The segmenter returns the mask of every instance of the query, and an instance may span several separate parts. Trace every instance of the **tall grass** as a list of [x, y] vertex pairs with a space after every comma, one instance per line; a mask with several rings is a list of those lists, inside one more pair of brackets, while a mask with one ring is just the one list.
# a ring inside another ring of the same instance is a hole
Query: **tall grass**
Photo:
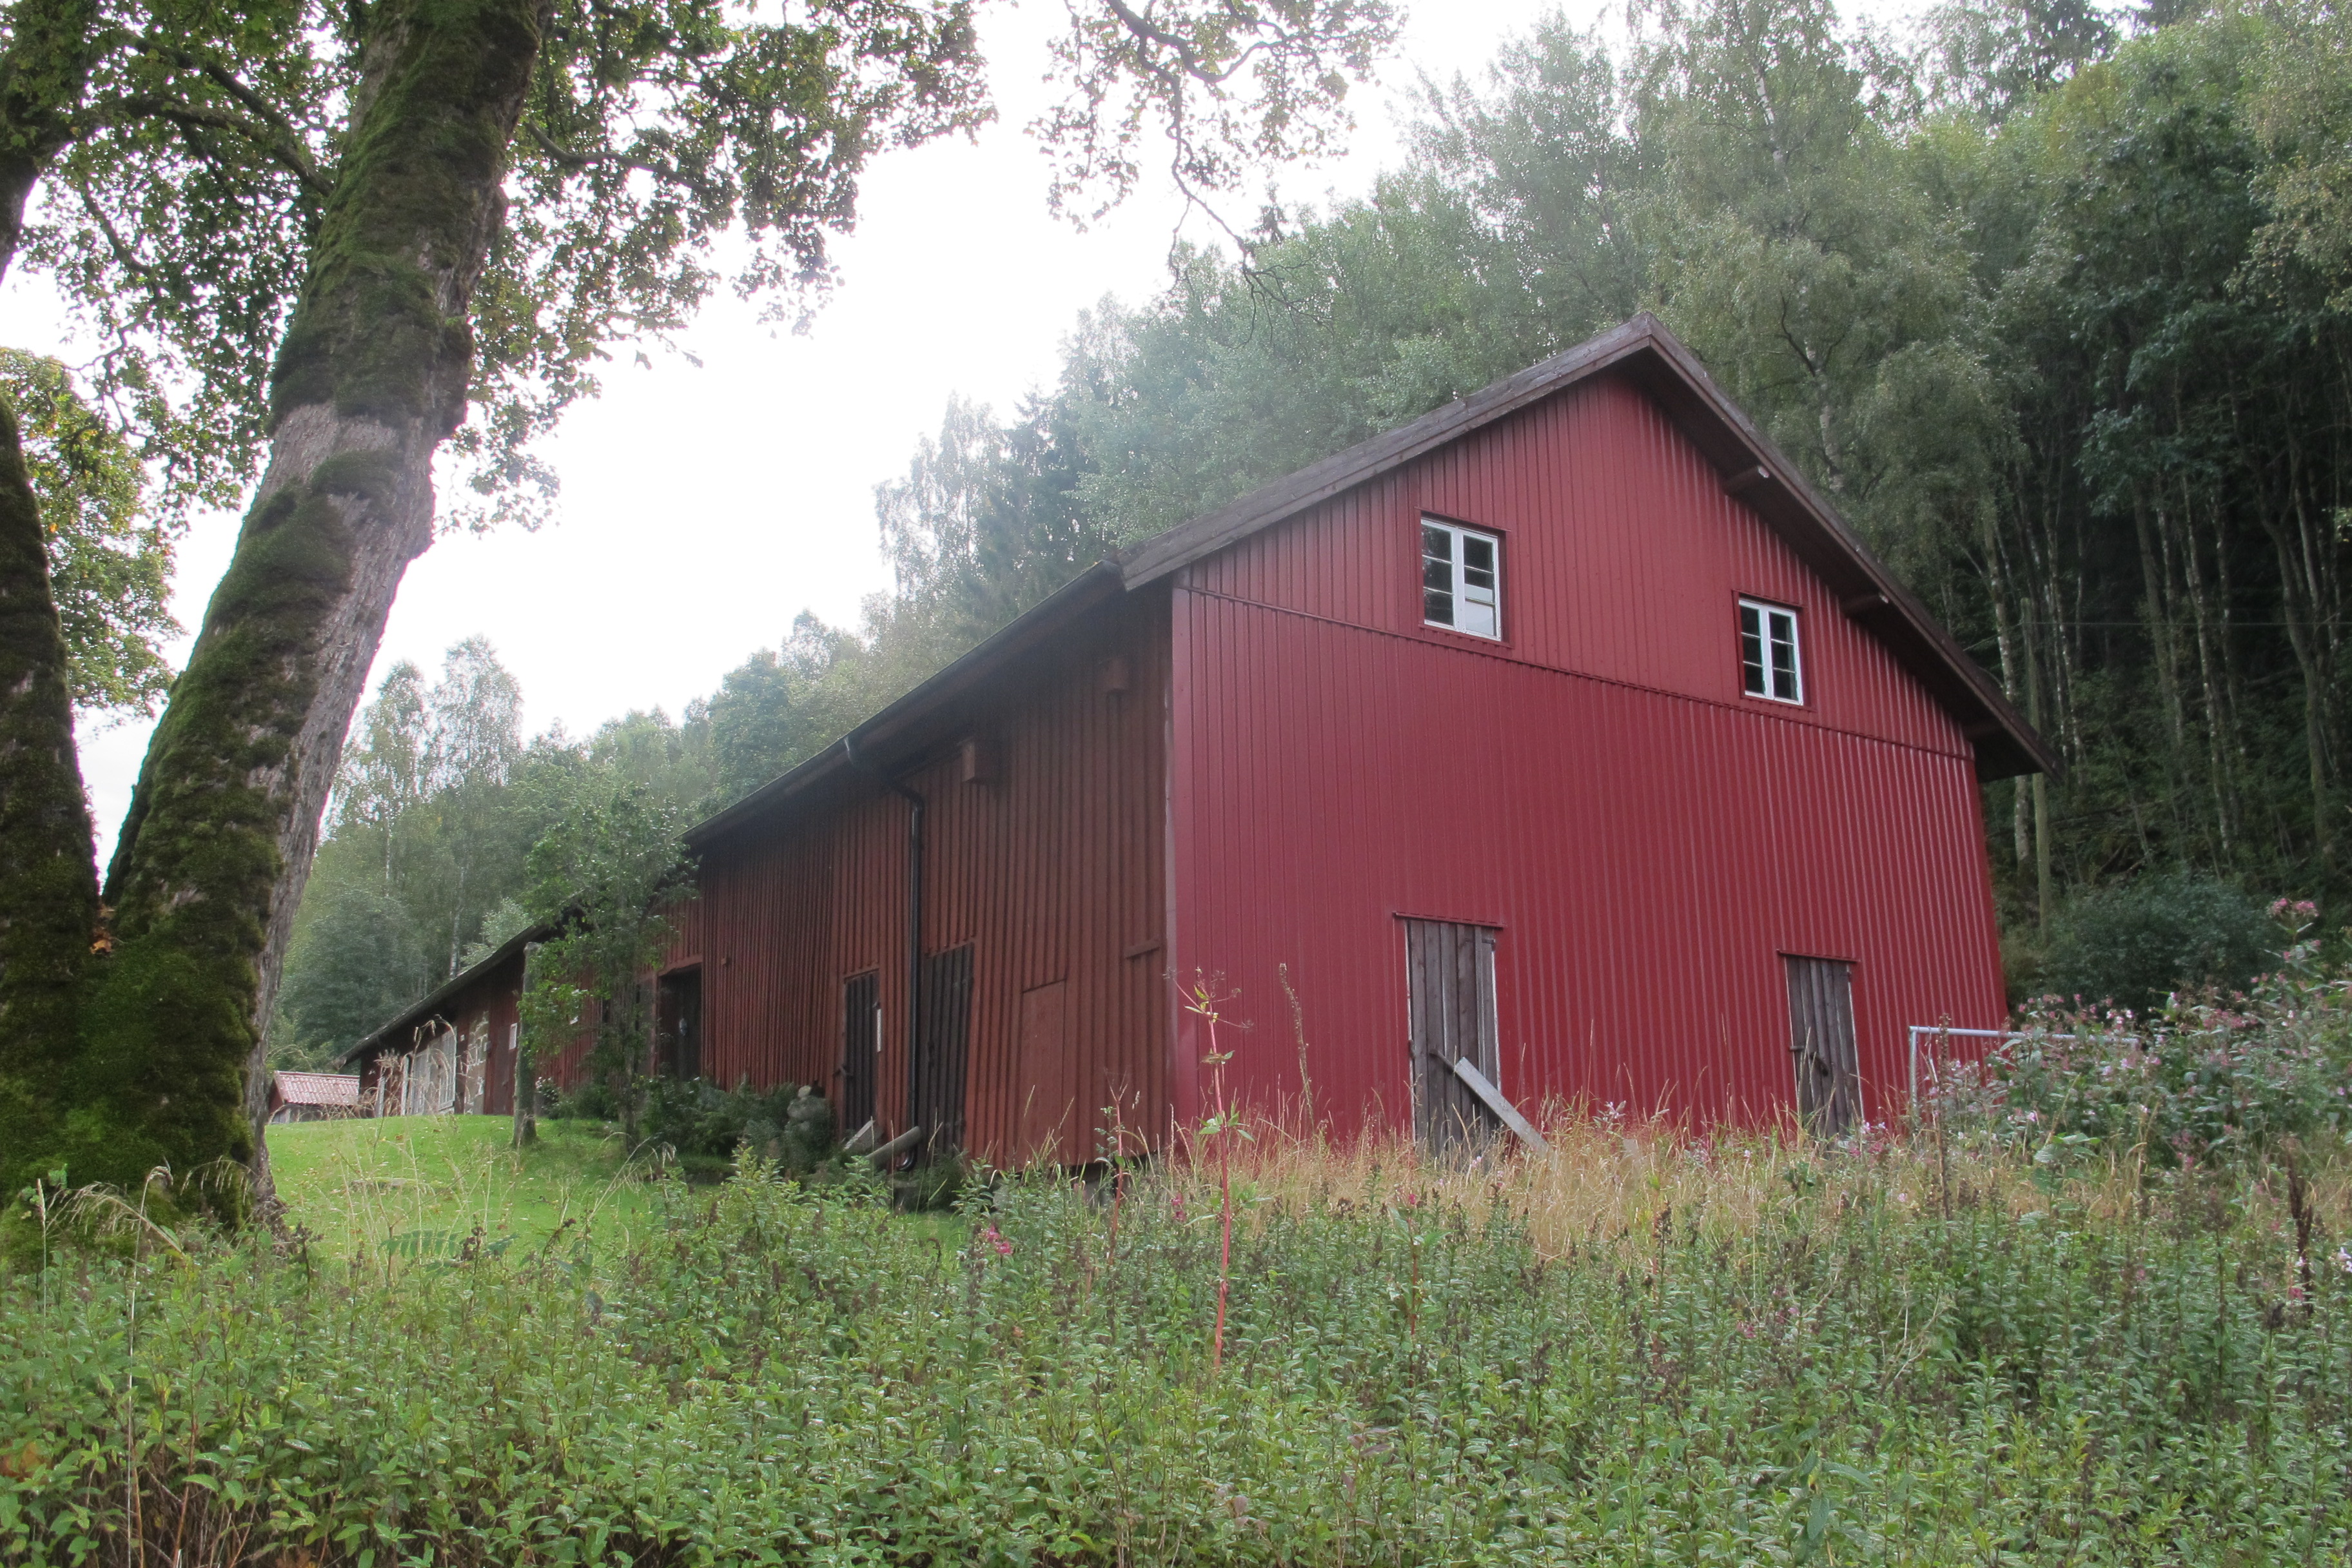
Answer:
[[[1538, 1257], [1559, 1258], [1576, 1249], [1627, 1245], [1666, 1220], [1717, 1239], [1748, 1236], [1801, 1212], [1816, 1225], [1860, 1203], [1889, 1205], [1895, 1218], [1918, 1211], [1999, 1210], [2021, 1220], [2062, 1203], [2099, 1226], [2121, 1223], [2146, 1213], [2156, 1194], [2221, 1184], [2260, 1206], [2283, 1202], [2285, 1163], [2276, 1161], [2233, 1172], [2152, 1170], [2148, 1152], [2120, 1142], [2092, 1147], [2054, 1172], [2032, 1145], [2004, 1146], [1937, 1126], [1869, 1130], [1851, 1140], [1825, 1143], [1790, 1129], [1706, 1135], [1670, 1120], [1629, 1120], [1617, 1111], [1555, 1108], [1544, 1125], [1551, 1156], [1528, 1159], [1506, 1145], [1479, 1155], [1433, 1156], [1378, 1130], [1354, 1140], [1300, 1131], [1287, 1119], [1259, 1119], [1234, 1168], [1246, 1207], [1274, 1204], [1286, 1211], [1431, 1204], [1482, 1220], [1499, 1215], [1519, 1228]], [[2329, 1139], [2306, 1154], [2308, 1202], [2336, 1236], [2352, 1227], [2352, 1161]], [[1813, 1194], [1817, 1201], [1790, 1209], [1791, 1193]]]
[[[754, 1163], [718, 1190], [654, 1184], [644, 1233], [617, 1252], [583, 1246], [576, 1228], [503, 1252], [291, 1254], [200, 1238], [134, 1260], [87, 1250], [0, 1288], [0, 1560], [44, 1563], [2336, 1563], [2352, 1552], [2352, 1280], [2338, 1253], [2348, 1214], [2343, 1160], [2304, 1150], [2299, 1198], [2278, 1171], [2139, 1170], [2126, 1156], [2061, 1171], [2022, 1153], [1905, 1136], [1836, 1152], [1787, 1141], [1696, 1138], [1587, 1118], [1555, 1124], [1553, 1158], [1434, 1162], [1379, 1138], [1341, 1144], [1267, 1126], [1232, 1144], [1229, 1169], [1141, 1171], [1088, 1191], [1045, 1173], [974, 1186], [948, 1230], [896, 1216], [871, 1186], [801, 1187]], [[1229, 1255], [1218, 1194], [1231, 1182]]]

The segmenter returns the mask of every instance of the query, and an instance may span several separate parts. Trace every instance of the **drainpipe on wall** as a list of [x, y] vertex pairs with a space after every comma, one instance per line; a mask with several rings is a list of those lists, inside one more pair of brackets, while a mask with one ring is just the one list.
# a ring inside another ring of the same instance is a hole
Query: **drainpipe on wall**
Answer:
[[921, 1022], [920, 995], [923, 892], [922, 863], [927, 801], [921, 794], [859, 756], [853, 735], [845, 735], [842, 743], [845, 761], [854, 769], [868, 776], [909, 803], [907, 904], [908, 936], [907, 1006], [909, 1078], [908, 1118], [911, 1124], [917, 1112], [919, 1086], [915, 1081]]

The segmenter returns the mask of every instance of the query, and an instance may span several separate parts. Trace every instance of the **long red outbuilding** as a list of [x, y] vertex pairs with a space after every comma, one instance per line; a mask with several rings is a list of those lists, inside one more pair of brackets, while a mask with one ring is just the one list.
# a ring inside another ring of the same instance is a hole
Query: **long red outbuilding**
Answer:
[[[832, 747], [692, 829], [698, 895], [678, 910], [650, 1061], [723, 1083], [812, 1083], [835, 1099], [843, 1119], [1004, 1160], [1096, 1158], [1112, 1128], [1153, 1147], [1205, 1113], [1207, 1018], [1190, 1003], [1214, 994], [1229, 1089], [1263, 1106], [1303, 1093], [1342, 1131], [1381, 1119], [1436, 1139], [1566, 1101], [1749, 1123], [1798, 1112], [1832, 1130], [1899, 1108], [1909, 1026], [1998, 1026], [2006, 1013], [1979, 784], [2056, 764], [1999, 690], [1653, 318], [1645, 317], [1101, 563]], [[481, 1109], [507, 1108], [520, 941], [387, 1024], [352, 1054], [404, 1051], [437, 1028], [473, 1048]]]

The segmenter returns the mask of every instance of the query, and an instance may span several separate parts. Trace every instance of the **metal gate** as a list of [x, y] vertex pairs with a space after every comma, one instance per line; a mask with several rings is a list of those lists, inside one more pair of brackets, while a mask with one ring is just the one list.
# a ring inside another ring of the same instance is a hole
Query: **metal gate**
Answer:
[[1403, 922], [1406, 946], [1415, 1138], [1425, 1148], [1437, 1149], [1486, 1141], [1500, 1129], [1500, 1122], [1454, 1069], [1456, 1059], [1465, 1058], [1492, 1084], [1500, 1085], [1495, 976], [1496, 931], [1475, 925], [1408, 919]]
[[1784, 954], [1790, 1003], [1791, 1054], [1794, 1065], [1799, 1116], [1809, 1132], [1821, 1137], [1840, 1136], [1860, 1119], [1861, 1106], [1857, 1046], [1852, 998], [1851, 963]]

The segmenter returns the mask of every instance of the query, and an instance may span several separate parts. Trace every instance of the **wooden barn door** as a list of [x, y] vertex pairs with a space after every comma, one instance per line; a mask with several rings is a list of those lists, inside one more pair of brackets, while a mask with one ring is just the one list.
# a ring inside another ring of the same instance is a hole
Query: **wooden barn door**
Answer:
[[974, 951], [967, 944], [926, 957], [921, 978], [919, 1037], [913, 1058], [910, 1088], [910, 1123], [921, 1130], [923, 1146], [940, 1154], [962, 1147], [965, 1087]]
[[1839, 1137], [1860, 1119], [1861, 1104], [1857, 1046], [1852, 998], [1852, 964], [1843, 962], [1787, 955], [1785, 959], [1791, 1025], [1790, 1048], [1794, 1064], [1799, 1115], [1809, 1131], [1820, 1137]]
[[881, 1045], [881, 1023], [878, 973], [870, 973], [852, 977], [844, 983], [842, 1043], [837, 1123], [840, 1136], [845, 1139], [873, 1121], [876, 1110], [876, 1081]]
[[1481, 926], [1408, 919], [1405, 925], [1415, 1136], [1423, 1147], [1438, 1150], [1486, 1140], [1500, 1129], [1499, 1121], [1454, 1070], [1454, 1061], [1465, 1058], [1493, 1085], [1500, 1082], [1496, 1001], [1495, 931]]

